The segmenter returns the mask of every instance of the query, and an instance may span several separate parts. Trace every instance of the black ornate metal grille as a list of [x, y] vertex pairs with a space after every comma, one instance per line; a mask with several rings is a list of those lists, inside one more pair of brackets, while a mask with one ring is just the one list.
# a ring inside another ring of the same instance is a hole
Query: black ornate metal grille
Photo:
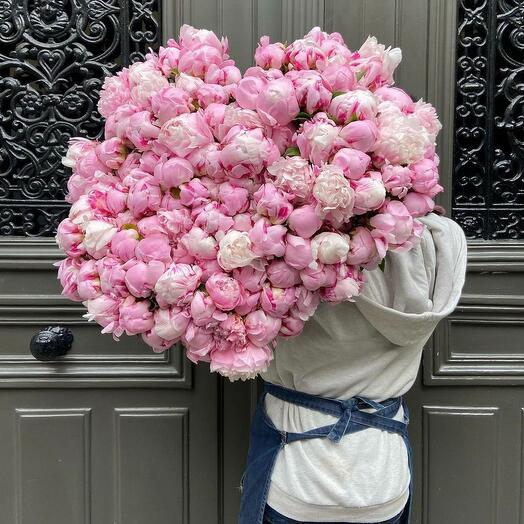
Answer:
[[71, 136], [99, 137], [104, 124], [95, 107], [104, 77], [142, 56], [151, 47], [157, 47], [161, 38], [159, 23], [160, 0], [0, 0], [0, 235], [47, 236], [54, 234], [58, 223], [67, 212], [68, 205], [63, 201], [69, 171], [62, 166], [60, 162]]
[[459, 0], [457, 41], [455, 138], [453, 200], [453, 214], [470, 238], [489, 239], [524, 239], [524, 0]]

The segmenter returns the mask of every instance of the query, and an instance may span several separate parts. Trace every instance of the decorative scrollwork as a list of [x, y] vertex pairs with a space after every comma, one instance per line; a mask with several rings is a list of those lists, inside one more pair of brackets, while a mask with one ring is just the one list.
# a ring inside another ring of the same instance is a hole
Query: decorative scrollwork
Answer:
[[453, 208], [455, 218], [460, 221], [471, 238], [498, 239], [510, 238], [517, 239], [524, 238], [524, 117], [524, 2], [520, 0], [460, 0], [457, 46], [457, 79], [455, 96], [456, 100]]
[[53, 235], [68, 206], [63, 200], [69, 172], [60, 164], [71, 136], [98, 138], [102, 132], [103, 122], [96, 109], [98, 94], [104, 77], [142, 56], [148, 49], [157, 47], [160, 39], [159, 0], [0, 0], [0, 235], [46, 236]]

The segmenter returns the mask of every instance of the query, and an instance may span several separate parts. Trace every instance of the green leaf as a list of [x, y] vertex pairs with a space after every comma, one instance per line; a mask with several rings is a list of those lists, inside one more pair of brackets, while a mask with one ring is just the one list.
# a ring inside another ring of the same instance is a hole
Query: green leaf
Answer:
[[344, 91], [334, 91], [332, 94], [332, 98], [334, 98], [341, 95], [346, 94], [346, 92]]
[[358, 120], [358, 117], [354, 112], [351, 117], [347, 123], [349, 123], [354, 122]]
[[386, 258], [382, 259], [378, 266], [381, 271], [383, 272], [385, 271], [385, 267], [386, 259], [384, 259]]
[[297, 114], [293, 121], [298, 125], [302, 124], [302, 123], [311, 119], [312, 117], [312, 115], [306, 112], [302, 111]]
[[181, 191], [179, 187], [173, 187], [170, 189], [170, 193], [173, 198], [178, 199], [180, 198], [180, 193]]
[[285, 151], [284, 156], [300, 156], [300, 152], [298, 148], [296, 147], [290, 147]]
[[357, 82], [361, 80], [364, 76], [365, 75], [365, 71], [359, 71], [356, 75]]

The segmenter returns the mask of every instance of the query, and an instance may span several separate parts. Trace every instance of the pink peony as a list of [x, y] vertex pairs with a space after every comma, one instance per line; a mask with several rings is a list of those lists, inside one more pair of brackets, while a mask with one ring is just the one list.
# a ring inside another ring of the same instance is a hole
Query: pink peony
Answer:
[[111, 241], [118, 229], [111, 224], [112, 223], [99, 220], [91, 220], [86, 224], [84, 232], [83, 246], [88, 254], [97, 259], [103, 257], [107, 252]]
[[300, 335], [304, 327], [305, 322], [299, 318], [295, 316], [289, 316], [282, 320], [282, 326], [279, 335], [285, 338], [294, 337]]
[[96, 268], [100, 284], [101, 291], [106, 294], [112, 294], [121, 297], [125, 297], [129, 295], [129, 292], [125, 282], [126, 272], [124, 265], [121, 260], [114, 256], [106, 256], [103, 259], [96, 261]]
[[122, 140], [118, 136], [104, 141], [97, 146], [95, 151], [98, 159], [110, 169], [118, 169], [126, 158], [127, 150]]
[[283, 257], [285, 250], [285, 245], [284, 238], [287, 232], [286, 226], [278, 225], [271, 225], [270, 221], [264, 218], [260, 218], [249, 232], [249, 238], [252, 244], [253, 253], [260, 257], [274, 256], [279, 257]]
[[100, 98], [98, 104], [98, 111], [103, 117], [107, 118], [119, 107], [129, 102], [131, 98], [129, 81], [127, 71], [125, 70], [116, 74], [118, 75], [106, 77], [100, 93]]
[[370, 120], [363, 120], [359, 121], [350, 122], [341, 129], [340, 134], [340, 138], [344, 140], [350, 147], [365, 152], [371, 151], [374, 147], [377, 140], [378, 133], [376, 124]]
[[214, 237], [211, 236], [202, 229], [198, 227], [193, 227], [190, 231], [184, 234], [179, 241], [189, 254], [198, 259], [215, 260], [217, 253], [217, 242]]
[[137, 259], [147, 262], [154, 260], [158, 260], [168, 265], [171, 261], [171, 247], [167, 235], [158, 233], [149, 235], [139, 241], [135, 251]]
[[251, 343], [259, 347], [266, 346], [277, 336], [281, 326], [281, 320], [273, 316], [269, 315], [263, 310], [259, 309], [248, 314], [246, 317], [244, 322], [247, 335]]
[[353, 182], [354, 194], [355, 195], [353, 212], [356, 214], [362, 214], [379, 208], [384, 204], [386, 196], [386, 189], [382, 180], [380, 173], [368, 173], [367, 175]]
[[285, 262], [294, 269], [303, 269], [313, 264], [314, 258], [310, 240], [290, 234], [286, 234], [286, 246], [284, 258]]
[[217, 258], [220, 265], [224, 270], [229, 271], [233, 269], [251, 265], [257, 256], [252, 249], [252, 243], [247, 232], [242, 232], [234, 230], [230, 230], [219, 242], [219, 249]]
[[120, 315], [119, 322], [120, 328], [124, 330], [127, 335], [136, 335], [152, 329], [154, 325], [153, 313], [151, 310], [151, 303], [147, 300], [138, 300], [134, 297], [128, 296], [122, 303], [120, 307]]
[[438, 183], [439, 179], [438, 168], [437, 164], [432, 160], [428, 159], [424, 159], [415, 163], [410, 166], [412, 173], [411, 185], [414, 191], [433, 197], [444, 189]]
[[167, 121], [163, 124], [158, 137], [158, 142], [180, 157], [185, 158], [193, 151], [210, 143], [214, 140], [211, 130], [205, 121], [201, 112], [182, 114]]
[[352, 265], [364, 267], [368, 269], [374, 269], [380, 261], [380, 259], [375, 240], [369, 230], [364, 227], [360, 226], [356, 228], [351, 236], [350, 249], [347, 258], [347, 262]]
[[174, 305], [181, 306], [190, 302], [194, 292], [200, 284], [202, 272], [198, 266], [181, 263], [173, 264], [157, 279], [154, 289], [160, 306]]
[[337, 119], [338, 123], [343, 125], [355, 120], [367, 120], [374, 119], [377, 113], [378, 104], [375, 96], [370, 91], [361, 89], [342, 94], [333, 98], [329, 106], [329, 113]]
[[190, 95], [185, 91], [172, 85], [167, 85], [151, 97], [151, 107], [153, 112], [156, 116], [160, 125], [162, 125], [169, 120], [185, 113], [190, 113], [193, 108]]
[[193, 295], [190, 306], [191, 319], [196, 326], [206, 326], [216, 325], [218, 322], [223, 321], [227, 318], [227, 314], [219, 309], [217, 307], [211, 296], [201, 291], [196, 291]]
[[147, 61], [145, 62], [136, 62], [130, 66], [128, 75], [130, 86], [131, 98], [136, 105], [140, 107], [148, 107], [150, 102], [150, 98], [163, 88], [168, 86], [168, 82], [164, 75], [157, 69], [153, 63]]
[[130, 293], [135, 296], [144, 298], [150, 296], [158, 280], [165, 270], [165, 265], [160, 261], [154, 260], [147, 263], [134, 260], [130, 260], [122, 266], [126, 270], [125, 283]]
[[379, 104], [379, 112], [377, 120], [378, 126], [378, 137], [374, 149], [374, 154], [393, 164], [400, 164], [407, 165], [423, 159], [427, 149], [434, 145], [435, 139], [435, 134], [430, 133], [424, 126], [422, 122], [414, 113], [406, 115], [394, 103], [386, 101]]
[[180, 340], [189, 324], [191, 318], [188, 310], [174, 306], [166, 309], [157, 309], [154, 313], [154, 324], [152, 331], [154, 334], [166, 340], [173, 342]]
[[308, 205], [295, 208], [291, 213], [288, 219], [288, 226], [299, 236], [306, 238], [310, 238], [315, 232], [319, 230], [323, 223], [322, 217], [317, 211], [315, 205]]
[[386, 101], [394, 103], [399, 109], [405, 113], [412, 113], [415, 109], [415, 105], [412, 100], [411, 96], [401, 89], [396, 87], [386, 86], [378, 88], [374, 93], [381, 101]]
[[100, 279], [97, 267], [97, 261], [93, 260], [86, 260], [81, 265], [76, 276], [77, 282], [77, 293], [81, 300], [93, 299], [101, 295], [102, 292], [100, 283]]
[[228, 171], [233, 178], [239, 178], [251, 176], [259, 174], [267, 165], [271, 165], [279, 156], [279, 151], [275, 144], [265, 137], [261, 129], [245, 129], [236, 127], [230, 130], [224, 138], [225, 145], [220, 153], [220, 162], [226, 171]]
[[102, 332], [105, 333], [113, 333], [113, 337], [117, 339], [123, 334], [123, 330], [119, 326], [119, 320], [120, 316], [119, 309], [122, 303], [122, 299], [108, 295], [103, 294], [93, 299], [90, 299], [84, 302], [88, 312], [82, 316], [89, 321], [93, 321], [103, 327]]
[[231, 311], [238, 305], [241, 299], [241, 287], [238, 281], [224, 273], [214, 273], [206, 282], [205, 287], [216, 306], [223, 311]]
[[219, 194], [219, 199], [224, 205], [224, 211], [227, 215], [232, 216], [246, 211], [248, 204], [248, 200], [249, 194], [246, 188], [237, 187], [228, 182], [220, 183]]
[[320, 73], [316, 71], [304, 70], [300, 71], [290, 71], [287, 76], [292, 80], [295, 91], [295, 95], [299, 105], [302, 108], [308, 113], [312, 114], [318, 111], [324, 111], [328, 108], [332, 98], [332, 93], [329, 85]]
[[423, 194], [411, 191], [403, 198], [402, 202], [406, 207], [410, 213], [414, 217], [418, 217], [423, 216], [433, 211], [435, 203], [431, 197], [426, 194]]
[[277, 318], [283, 318], [289, 310], [292, 305], [296, 302], [296, 295], [295, 288], [286, 288], [286, 289], [268, 286], [265, 286], [262, 291], [260, 301], [263, 310], [270, 315]]
[[403, 203], [399, 201], [389, 201], [384, 206], [380, 213], [373, 216], [370, 220], [371, 226], [383, 234], [389, 245], [389, 248], [394, 251], [405, 251], [409, 249], [418, 241], [422, 234], [424, 227], [421, 223], [414, 220], [409, 211]]
[[371, 161], [370, 157], [366, 154], [358, 149], [342, 148], [333, 156], [332, 164], [341, 168], [347, 179], [354, 180], [358, 180], [364, 175]]
[[279, 43], [271, 44], [269, 37], [263, 35], [260, 39], [259, 44], [255, 52], [255, 61], [256, 65], [265, 69], [273, 68], [278, 69], [282, 66], [285, 54], [285, 48], [283, 44]]
[[312, 316], [313, 316], [320, 302], [320, 297], [318, 294], [311, 291], [302, 286], [296, 290], [297, 299], [293, 308], [292, 315], [297, 317], [301, 320], [305, 322]]
[[215, 328], [214, 335], [217, 351], [227, 351], [232, 350], [237, 351], [244, 351], [248, 342], [245, 325], [241, 316], [237, 314], [229, 314], [224, 321], [219, 323]]
[[357, 82], [355, 72], [354, 70], [346, 65], [332, 64], [325, 68], [322, 72], [322, 76], [332, 92], [344, 92], [352, 90], [356, 87]]
[[215, 349], [216, 344], [213, 335], [213, 328], [197, 326], [190, 321], [182, 337], [182, 341], [186, 348], [186, 356], [192, 361], [196, 363], [200, 361], [209, 361], [209, 355], [211, 351]]
[[266, 124], [272, 126], [278, 125], [283, 126], [289, 124], [297, 115], [300, 109], [297, 100], [293, 84], [288, 78], [278, 78], [267, 83], [257, 97], [255, 108], [261, 119]]
[[280, 259], [281, 260], [273, 260], [266, 269], [268, 279], [274, 287], [285, 288], [289, 288], [301, 283], [300, 275], [298, 270], [288, 265], [285, 261]]
[[59, 225], [57, 229], [56, 241], [60, 249], [64, 251], [69, 257], [80, 257], [86, 253], [86, 249], [83, 244], [84, 234], [81, 228], [67, 217]]
[[78, 274], [82, 261], [76, 258], [66, 258], [55, 264], [58, 268], [58, 278], [62, 287], [61, 294], [74, 301], [81, 301], [77, 288], [78, 280]]
[[312, 120], [304, 122], [294, 138], [300, 151], [301, 156], [309, 160], [314, 164], [319, 166], [328, 160], [334, 151], [336, 145], [340, 142], [339, 135], [339, 129], [336, 124], [322, 113], [317, 113]]
[[390, 192], [394, 196], [398, 196], [399, 198], [403, 198], [411, 187], [413, 173], [409, 168], [399, 165], [394, 165], [388, 164], [382, 167], [382, 177], [386, 190]]
[[253, 196], [256, 205], [256, 209], [258, 214], [268, 217], [272, 224], [280, 224], [286, 221], [293, 208], [289, 201], [290, 201], [290, 196], [277, 188], [271, 183], [263, 184]]
[[317, 264], [315, 268], [308, 267], [300, 271], [300, 276], [303, 285], [307, 290], [316, 291], [323, 287], [330, 287], [336, 284], [337, 276], [333, 265], [329, 265]]
[[157, 163], [154, 170], [154, 178], [162, 187], [167, 188], [177, 187], [190, 181], [194, 175], [194, 169], [190, 162], [182, 158], [174, 157]]
[[243, 351], [235, 351], [234, 349], [213, 351], [211, 355], [210, 370], [221, 374], [227, 377], [232, 381], [239, 380], [244, 380], [256, 377], [260, 373], [266, 371], [269, 364], [273, 358], [272, 350], [267, 346], [259, 347], [253, 344], [248, 344]]

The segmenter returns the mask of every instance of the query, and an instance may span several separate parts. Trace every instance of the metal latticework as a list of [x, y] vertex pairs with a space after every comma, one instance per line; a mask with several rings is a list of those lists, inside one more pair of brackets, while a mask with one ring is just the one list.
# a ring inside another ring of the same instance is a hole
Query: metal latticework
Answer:
[[103, 78], [142, 56], [147, 49], [157, 47], [160, 41], [159, 0], [0, 0], [0, 235], [43, 236], [53, 235], [59, 222], [67, 212], [68, 205], [63, 201], [69, 172], [60, 162], [71, 136], [94, 138], [101, 136], [103, 122], [95, 107]]
[[520, 0], [459, 0], [457, 44], [455, 136], [454, 159], [453, 210], [454, 217], [462, 226], [470, 238], [487, 239], [524, 239], [524, 2]]

